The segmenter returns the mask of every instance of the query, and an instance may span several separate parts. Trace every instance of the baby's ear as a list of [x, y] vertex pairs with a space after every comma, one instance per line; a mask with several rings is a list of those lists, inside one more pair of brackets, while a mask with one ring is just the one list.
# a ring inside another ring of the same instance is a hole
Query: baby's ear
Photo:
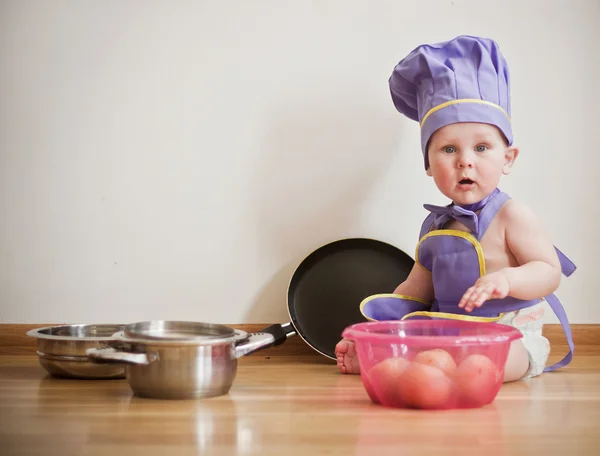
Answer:
[[511, 146], [506, 149], [505, 153], [503, 171], [503, 175], [508, 175], [512, 171], [512, 167], [517, 157], [518, 157], [519, 151], [518, 147], [514, 146]]

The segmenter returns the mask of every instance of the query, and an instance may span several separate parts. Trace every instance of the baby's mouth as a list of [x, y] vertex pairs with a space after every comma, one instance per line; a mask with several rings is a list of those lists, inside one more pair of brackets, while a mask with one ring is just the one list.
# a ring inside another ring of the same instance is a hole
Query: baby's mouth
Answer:
[[475, 183], [470, 179], [463, 179], [459, 181], [459, 184], [463, 185], [467, 185]]

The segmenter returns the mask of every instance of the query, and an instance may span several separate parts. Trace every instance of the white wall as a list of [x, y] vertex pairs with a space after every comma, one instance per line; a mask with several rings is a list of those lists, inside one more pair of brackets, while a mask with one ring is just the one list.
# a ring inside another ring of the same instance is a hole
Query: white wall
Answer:
[[351, 236], [373, 237], [392, 243], [413, 255], [425, 203], [446, 204], [422, 169], [418, 127], [395, 111], [386, 82], [395, 64], [418, 43], [447, 40], [458, 34], [478, 34], [498, 40], [512, 70], [514, 130], [522, 152], [514, 172], [500, 188], [531, 205], [546, 223], [555, 242], [580, 268], [573, 277], [564, 280], [558, 292], [573, 323], [600, 323], [600, 306], [596, 305], [600, 179], [600, 62], [600, 2], [588, 0], [422, 1], [274, 0], [252, 1], [0, 1], [0, 322], [128, 322], [156, 318], [238, 323], [288, 321], [285, 301], [288, 281], [300, 259], [325, 242]]

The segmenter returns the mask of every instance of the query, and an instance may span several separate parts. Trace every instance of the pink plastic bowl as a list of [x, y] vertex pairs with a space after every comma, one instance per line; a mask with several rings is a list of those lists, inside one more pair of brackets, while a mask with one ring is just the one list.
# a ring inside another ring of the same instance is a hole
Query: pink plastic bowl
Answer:
[[493, 402], [503, 383], [504, 369], [511, 342], [523, 336], [517, 329], [503, 324], [454, 320], [409, 320], [359, 323], [345, 328], [343, 337], [353, 340], [360, 365], [362, 382], [369, 396], [373, 402], [387, 406], [401, 408], [436, 409], [471, 408], [480, 407]]

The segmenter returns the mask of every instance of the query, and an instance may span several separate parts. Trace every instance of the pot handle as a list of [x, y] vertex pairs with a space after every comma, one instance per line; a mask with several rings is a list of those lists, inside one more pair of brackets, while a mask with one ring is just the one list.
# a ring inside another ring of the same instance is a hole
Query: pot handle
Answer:
[[124, 363], [138, 365], [147, 365], [157, 360], [158, 356], [157, 354], [143, 353], [131, 353], [119, 350], [109, 347], [105, 347], [101, 348], [93, 348], [86, 350], [86, 354], [90, 359], [93, 362], [97, 364], [112, 363]]
[[254, 352], [273, 346], [279, 345], [285, 342], [287, 338], [296, 334], [296, 330], [290, 322], [283, 324], [274, 324], [264, 329], [259, 332], [250, 334], [249, 337], [239, 341], [234, 348], [234, 355], [236, 359]]

